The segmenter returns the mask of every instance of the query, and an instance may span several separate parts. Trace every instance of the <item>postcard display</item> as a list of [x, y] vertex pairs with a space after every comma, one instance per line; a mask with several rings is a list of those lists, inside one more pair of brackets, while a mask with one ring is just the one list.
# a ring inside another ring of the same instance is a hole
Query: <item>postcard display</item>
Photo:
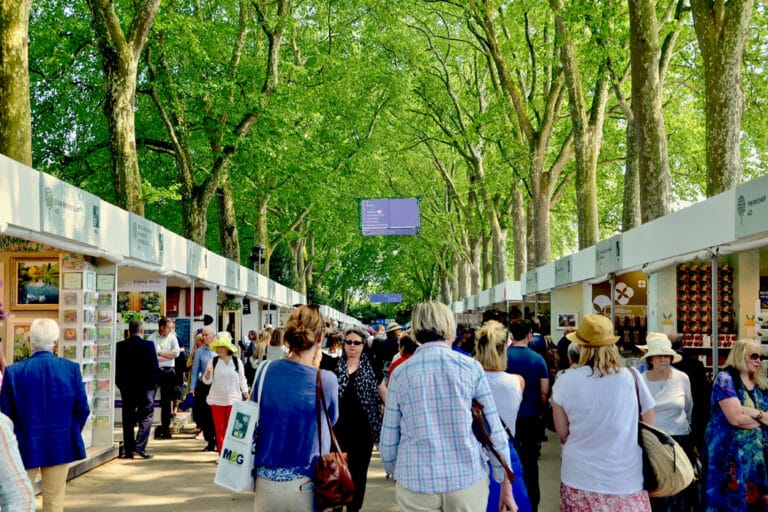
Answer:
[[83, 431], [83, 438], [86, 446], [111, 445], [113, 441], [114, 410], [112, 406], [114, 397], [114, 383], [115, 309], [116, 298], [115, 287], [115, 275], [85, 270], [75, 272], [63, 271], [62, 294], [60, 313], [60, 320], [62, 332], [59, 354], [63, 358], [79, 363], [91, 411], [91, 416]]

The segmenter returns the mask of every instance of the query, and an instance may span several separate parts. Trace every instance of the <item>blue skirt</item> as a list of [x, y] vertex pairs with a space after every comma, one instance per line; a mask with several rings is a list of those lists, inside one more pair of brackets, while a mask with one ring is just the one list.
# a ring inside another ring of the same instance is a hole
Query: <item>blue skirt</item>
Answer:
[[[523, 468], [521, 462], [512, 442], [509, 442], [510, 462], [510, 467], [514, 474], [514, 480], [512, 484], [512, 489], [513, 495], [518, 507], [518, 512], [533, 512], [523, 478]], [[489, 495], [486, 512], [499, 512], [500, 488], [499, 483], [490, 478]], [[489, 471], [490, 469], [490, 461], [489, 463]]]

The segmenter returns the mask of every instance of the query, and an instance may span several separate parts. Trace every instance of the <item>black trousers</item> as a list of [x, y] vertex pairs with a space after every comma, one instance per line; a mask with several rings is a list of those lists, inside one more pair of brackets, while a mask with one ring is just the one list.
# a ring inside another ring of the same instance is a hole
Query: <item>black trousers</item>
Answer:
[[[154, 409], [154, 403], [155, 389], [141, 391], [121, 390], [122, 402], [123, 406], [122, 411], [122, 423], [123, 431], [124, 453], [128, 455], [135, 452], [145, 452], [150, 434]], [[134, 438], [134, 429], [138, 424], [138, 431]]]
[[539, 417], [535, 416], [524, 418], [518, 418], [516, 422], [516, 427], [515, 438], [519, 447], [519, 454], [523, 470], [523, 477], [528, 493], [533, 512], [537, 510], [540, 500], [539, 472], [538, 460], [540, 455], [540, 443], [542, 435], [542, 423]]
[[206, 400], [210, 390], [210, 385], [205, 384], [200, 380], [195, 387], [195, 391], [193, 407], [193, 417], [197, 425], [202, 430], [203, 435], [209, 446], [216, 446], [216, 441], [215, 430], [211, 410]]
[[350, 472], [355, 486], [355, 493], [352, 503], [346, 506], [346, 512], [356, 512], [362, 510], [367, 482], [367, 474], [372, 454], [373, 444], [369, 435], [365, 432], [357, 432], [350, 435], [337, 436], [342, 451], [347, 453]]
[[176, 377], [174, 368], [160, 368], [160, 373], [159, 384], [161, 395], [160, 401], [161, 409], [161, 430], [165, 433], [170, 433], [171, 415], [171, 409], [172, 403], [175, 397]]

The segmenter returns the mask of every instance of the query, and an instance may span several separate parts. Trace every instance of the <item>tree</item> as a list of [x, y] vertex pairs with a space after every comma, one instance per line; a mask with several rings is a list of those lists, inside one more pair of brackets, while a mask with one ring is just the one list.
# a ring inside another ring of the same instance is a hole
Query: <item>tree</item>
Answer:
[[135, 3], [135, 11], [126, 36], [117, 15], [115, 4], [110, 0], [87, 0], [92, 16], [92, 23], [101, 57], [105, 83], [104, 113], [108, 120], [112, 174], [118, 205], [139, 215], [144, 215], [144, 203], [136, 145], [135, 121], [136, 85], [139, 60], [160, 4], [160, 0], [140, 0]]
[[563, 18], [563, 0], [551, 0], [551, 5], [555, 13], [556, 32], [559, 39], [560, 58], [565, 74], [565, 78], [569, 94], [569, 109], [574, 137], [576, 178], [576, 203], [578, 215], [578, 240], [580, 250], [598, 242], [599, 236], [597, 194], [597, 170], [598, 158], [602, 144], [604, 122], [609, 90], [605, 64], [600, 62], [594, 78], [595, 82], [591, 108], [587, 109], [586, 101], [574, 38], [570, 33]]
[[4, 0], [0, 6], [0, 153], [31, 167], [32, 165], [32, 144], [28, 54], [28, 31], [31, 0]]
[[660, 48], [658, 34], [658, 23], [655, 11], [656, 5], [654, 0], [629, 0], [630, 22], [630, 48], [632, 64], [632, 87], [635, 145], [639, 159], [639, 171], [641, 218], [644, 223], [669, 213], [669, 188], [670, 176], [666, 137], [661, 101], [661, 83], [659, 75]]
[[741, 120], [744, 109], [744, 95], [741, 77], [741, 63], [755, 0], [690, 0], [694, 24], [702, 56], [705, 81], [706, 115], [706, 152], [707, 174], [706, 195], [712, 196], [739, 185], [742, 170], [740, 147]]

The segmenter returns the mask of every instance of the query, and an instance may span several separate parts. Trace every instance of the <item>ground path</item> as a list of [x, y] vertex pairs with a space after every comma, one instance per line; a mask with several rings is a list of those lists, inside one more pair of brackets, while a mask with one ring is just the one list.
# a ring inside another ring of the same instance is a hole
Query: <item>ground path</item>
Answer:
[[[228, 512], [253, 511], [253, 494], [230, 492], [213, 484], [216, 454], [201, 451], [205, 441], [194, 439], [194, 433], [180, 433], [170, 440], [151, 440], [148, 450], [156, 456], [150, 460], [130, 460], [116, 459], [70, 481], [67, 486], [65, 511], [70, 512], [136, 511], [157, 512]], [[556, 512], [559, 508], [559, 446], [553, 433], [548, 433], [550, 441], [544, 443], [541, 465], [542, 497], [540, 512]], [[378, 453], [374, 452], [369, 473], [364, 512], [393, 512], [398, 510], [394, 500], [394, 484], [386, 479]], [[41, 501], [38, 497], [36, 510], [42, 510]]]

